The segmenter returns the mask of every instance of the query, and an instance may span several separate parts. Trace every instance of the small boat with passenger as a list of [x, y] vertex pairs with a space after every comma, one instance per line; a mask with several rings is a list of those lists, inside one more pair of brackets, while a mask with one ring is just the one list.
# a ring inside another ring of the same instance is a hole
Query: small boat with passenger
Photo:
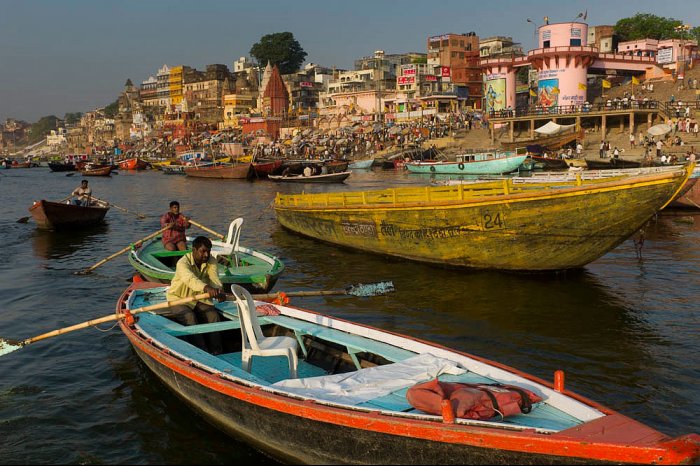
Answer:
[[[234, 285], [232, 299], [216, 304], [220, 322], [184, 326], [141, 307], [163, 304], [166, 288], [146, 283], [134, 283], [121, 295], [115, 308], [120, 328], [148, 369], [185, 403], [225, 433], [245, 441], [277, 459], [292, 463], [333, 464], [345, 463], [380, 464], [575, 464], [606, 463], [664, 464], [692, 463], [700, 457], [700, 435], [690, 434], [674, 438], [572, 392], [565, 388], [563, 372], [555, 371], [554, 384], [499, 363], [413, 337], [398, 334], [292, 306], [256, 301], [246, 290]], [[224, 351], [218, 355], [189, 343], [188, 336], [219, 333]]]
[[[239, 218], [230, 223], [228, 235], [224, 241], [212, 241], [212, 256], [217, 258], [219, 279], [226, 288], [230, 288], [232, 284], [238, 284], [256, 292], [267, 292], [274, 286], [284, 269], [284, 264], [279, 258], [263, 251], [240, 245], [240, 236], [243, 219]], [[163, 245], [160, 237], [156, 237], [138, 247], [134, 247], [129, 253], [129, 261], [139, 274], [148, 281], [159, 283], [170, 283], [175, 274], [176, 267], [178, 260], [190, 251], [193, 237], [187, 237], [188, 250], [182, 251], [168, 251]]]
[[44, 200], [40, 200], [33, 203], [29, 210], [36, 223], [38, 228], [56, 230], [60, 229], [67, 230], [94, 226], [103, 222], [105, 216], [109, 209], [109, 205], [101, 201], [93, 201], [90, 206], [82, 206], [73, 204], [68, 201], [62, 202], [55, 202]]

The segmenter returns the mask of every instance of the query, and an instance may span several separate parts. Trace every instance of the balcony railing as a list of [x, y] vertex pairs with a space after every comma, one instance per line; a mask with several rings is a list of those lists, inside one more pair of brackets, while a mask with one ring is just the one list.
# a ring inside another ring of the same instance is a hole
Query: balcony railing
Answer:
[[594, 112], [618, 112], [632, 110], [657, 110], [667, 104], [656, 101], [636, 101], [620, 102], [601, 103], [591, 104], [569, 105], [545, 107], [540, 106], [518, 107], [514, 109], [493, 110], [489, 112], [489, 117], [493, 119], [504, 119], [531, 116], [546, 115], [567, 115], [584, 114]]

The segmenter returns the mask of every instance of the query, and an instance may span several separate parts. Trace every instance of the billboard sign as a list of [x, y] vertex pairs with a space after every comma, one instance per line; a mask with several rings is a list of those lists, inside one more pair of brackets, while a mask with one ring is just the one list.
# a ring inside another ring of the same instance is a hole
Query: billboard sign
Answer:
[[414, 84], [415, 82], [415, 76], [400, 76], [398, 77], [397, 78], [397, 84], [401, 85]]
[[401, 70], [401, 75], [404, 76], [415, 76], [416, 74], [416, 68], [414, 64], [409, 64], [407, 65], [402, 65]]
[[311, 82], [300, 82], [300, 87], [312, 88], [313, 87], [313, 83]]
[[657, 51], [657, 64], [666, 64], [674, 62], [673, 53], [673, 47], [663, 48]]

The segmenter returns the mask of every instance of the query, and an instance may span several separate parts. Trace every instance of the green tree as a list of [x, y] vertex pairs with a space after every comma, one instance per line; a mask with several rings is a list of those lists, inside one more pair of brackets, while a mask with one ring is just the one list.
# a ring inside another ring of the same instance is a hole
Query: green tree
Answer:
[[108, 105], [104, 108], [105, 117], [110, 118], [115, 118], [118, 112], [118, 100], [115, 100], [114, 102]]
[[690, 31], [679, 30], [678, 27], [683, 25], [682, 21], [671, 18], [660, 17], [652, 14], [641, 13], [637, 13], [634, 17], [620, 19], [615, 26], [615, 32], [620, 41], [637, 40], [647, 38], [659, 40], [678, 38], [679, 39], [683, 38], [688, 39], [693, 37], [692, 32]]
[[56, 116], [52, 115], [40, 118], [36, 123], [32, 124], [29, 135], [29, 144], [33, 144], [38, 142], [44, 138], [49, 134], [51, 130], [57, 129], [57, 123], [59, 120]]
[[262, 37], [259, 42], [255, 43], [250, 50], [250, 54], [261, 66], [265, 66], [268, 61], [273, 65], [278, 65], [281, 74], [287, 74], [295, 72], [299, 69], [307, 54], [290, 31], [278, 33], [268, 34]]
[[79, 122], [83, 114], [82, 112], [74, 112], [72, 113], [70, 112], [65, 114], [64, 118], [65, 124], [70, 125], [75, 124]]

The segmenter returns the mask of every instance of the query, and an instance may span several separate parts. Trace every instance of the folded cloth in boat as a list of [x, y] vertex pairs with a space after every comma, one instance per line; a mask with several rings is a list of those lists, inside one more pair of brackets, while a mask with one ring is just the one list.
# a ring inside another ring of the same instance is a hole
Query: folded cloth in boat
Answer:
[[284, 380], [271, 385], [276, 388], [306, 397], [345, 404], [354, 405], [387, 395], [395, 391], [412, 386], [419, 382], [433, 379], [442, 374], [458, 375], [467, 372], [454, 362], [425, 353], [407, 359], [401, 362], [361, 369], [353, 372], [312, 378]]

